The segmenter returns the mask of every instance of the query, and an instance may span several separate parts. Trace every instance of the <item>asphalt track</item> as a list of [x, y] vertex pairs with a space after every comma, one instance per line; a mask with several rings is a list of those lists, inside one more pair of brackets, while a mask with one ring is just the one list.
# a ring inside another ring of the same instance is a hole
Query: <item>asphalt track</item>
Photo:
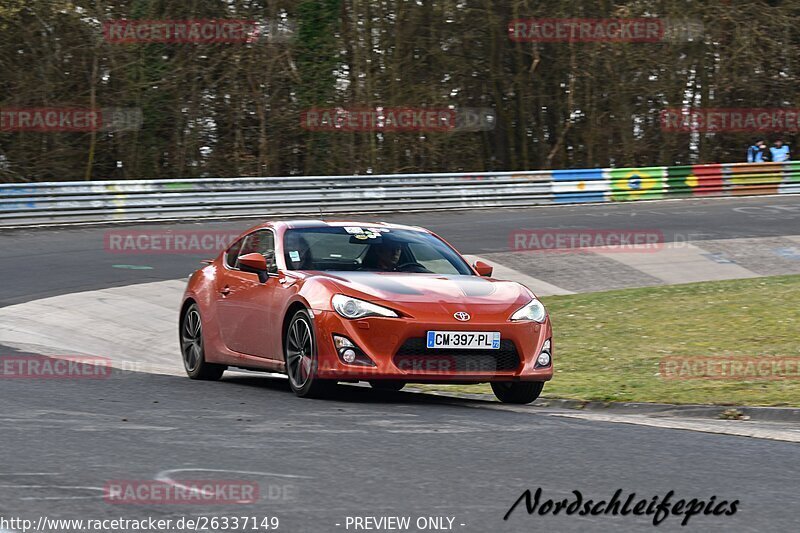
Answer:
[[[654, 230], [662, 232], [666, 242], [678, 242], [790, 235], [800, 235], [800, 196], [734, 198], [542, 207], [535, 208], [408, 213], [374, 216], [352, 216], [359, 219], [375, 219], [427, 227], [445, 238], [463, 253], [476, 255], [508, 251], [510, 232], [527, 229], [573, 229]], [[0, 307], [55, 295], [130, 284], [187, 277], [207, 255], [124, 255], [107, 253], [104, 244], [104, 234], [115, 227], [98, 226], [69, 229], [0, 230], [0, 279], [4, 280], [0, 301]], [[212, 230], [239, 232], [258, 222], [253, 220], [213, 221], [179, 224], [158, 224], [123, 226], [124, 230]], [[147, 269], [120, 268], [113, 265]]]
[[[285, 380], [268, 376], [232, 374], [219, 383], [193, 382], [183, 377], [116, 371], [110, 378], [98, 380], [3, 380], [0, 386], [0, 446], [0, 517], [81, 519], [218, 516], [279, 517], [282, 532], [346, 531], [347, 517], [396, 516], [454, 518], [452, 531], [640, 531], [653, 529], [652, 516], [527, 515], [522, 505], [506, 521], [502, 518], [524, 490], [542, 488], [545, 499], [573, 498], [573, 489], [594, 500], [610, 498], [617, 489], [648, 500], [675, 490], [673, 499], [740, 500], [734, 516], [694, 516], [684, 528], [679, 517], [667, 516], [659, 531], [796, 531], [798, 524], [797, 483], [800, 446], [786, 442], [600, 421], [553, 409], [506, 408], [492, 402], [448, 399], [415, 393], [387, 394], [356, 386], [342, 386], [334, 400], [301, 400], [290, 393]], [[380, 219], [422, 225], [435, 230], [467, 254], [507, 251], [509, 231], [525, 228], [659, 228], [669, 240], [692, 233], [695, 240], [800, 234], [800, 199], [771, 197], [636, 204], [458, 212], [397, 214]], [[106, 253], [102, 242], [107, 227], [24, 231], [0, 232], [0, 306], [78, 291], [183, 277], [196, 267], [199, 257], [184, 255], [120, 256]], [[109, 504], [102, 499], [103, 488], [109, 481], [166, 479], [252, 480], [260, 485], [261, 500], [251, 505], [201, 505]], [[167, 226], [174, 229], [245, 229], [251, 220]], [[120, 264], [152, 268], [145, 270], [113, 267]]]
[[[652, 516], [528, 516], [522, 506], [505, 522], [503, 517], [524, 490], [541, 487], [546, 497], [563, 499], [576, 490], [593, 500], [608, 499], [618, 488], [648, 500], [675, 490], [675, 499], [740, 500], [740, 510], [733, 516], [696, 516], [682, 529], [679, 517], [668, 517], [657, 529], [668, 531], [796, 531], [798, 445], [783, 442], [565, 418], [544, 410], [532, 413], [490, 409], [487, 402], [454, 401], [413, 393], [381, 394], [366, 388], [342, 385], [338, 400], [301, 400], [289, 392], [285, 380], [267, 377], [230, 377], [219, 383], [192, 382], [185, 378], [120, 372], [108, 380], [41, 382], [10, 380], [2, 385], [3, 411], [0, 423], [4, 453], [0, 462], [0, 509], [4, 516], [76, 518], [216, 516], [278, 516], [285, 532], [343, 531], [348, 516], [455, 516], [455, 531], [639, 531], [652, 529]], [[263, 499], [256, 505], [122, 505], [103, 502], [102, 489], [109, 480], [153, 480], [174, 469], [173, 480], [214, 479], [256, 481]]]

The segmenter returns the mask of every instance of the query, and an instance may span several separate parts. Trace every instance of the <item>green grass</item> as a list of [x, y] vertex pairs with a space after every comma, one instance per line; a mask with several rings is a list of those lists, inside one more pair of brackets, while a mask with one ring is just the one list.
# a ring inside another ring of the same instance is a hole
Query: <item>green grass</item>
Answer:
[[[800, 380], [745, 380], [663, 379], [659, 372], [659, 363], [664, 356], [745, 356], [749, 357], [800, 356], [800, 276], [794, 275], [611, 291], [607, 292], [542, 298], [550, 313], [554, 331], [554, 359], [556, 372], [552, 381], [545, 386], [543, 396], [585, 400], [789, 406], [800, 406]], [[430, 386], [424, 388], [467, 392], [490, 392], [488, 385], [474, 386]]]

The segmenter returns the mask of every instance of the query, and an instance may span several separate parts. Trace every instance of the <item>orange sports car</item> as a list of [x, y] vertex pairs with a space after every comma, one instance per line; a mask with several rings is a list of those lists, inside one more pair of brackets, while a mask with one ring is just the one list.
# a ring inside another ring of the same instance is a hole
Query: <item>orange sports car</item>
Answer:
[[367, 381], [376, 389], [399, 390], [407, 383], [490, 383], [496, 396], [503, 402], [528, 403], [536, 399], [552, 375], [552, 329], [545, 307], [528, 288], [518, 283], [493, 279], [491, 266], [478, 261], [472, 266], [442, 238], [422, 228], [384, 223], [340, 222], [300, 220], [263, 223], [242, 234], [229, 248], [190, 277], [180, 312], [179, 337], [185, 370], [192, 379], [219, 379], [227, 367], [285, 373], [295, 394], [307, 398], [331, 391], [337, 382]]

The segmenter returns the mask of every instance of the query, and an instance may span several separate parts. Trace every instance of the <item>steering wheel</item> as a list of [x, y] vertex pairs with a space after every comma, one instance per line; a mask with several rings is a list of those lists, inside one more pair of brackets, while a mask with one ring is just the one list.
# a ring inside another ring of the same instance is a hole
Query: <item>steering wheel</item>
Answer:
[[421, 264], [417, 262], [408, 262], [399, 265], [395, 267], [395, 271], [399, 272], [418, 273], [433, 273]]

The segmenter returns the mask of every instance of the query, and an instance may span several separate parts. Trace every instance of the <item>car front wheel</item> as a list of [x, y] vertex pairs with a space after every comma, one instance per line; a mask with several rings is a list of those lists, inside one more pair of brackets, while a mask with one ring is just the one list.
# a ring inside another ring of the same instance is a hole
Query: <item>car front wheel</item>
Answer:
[[544, 382], [526, 382], [492, 382], [491, 387], [496, 397], [503, 403], [524, 404], [530, 403], [537, 399], [543, 389]]
[[285, 363], [291, 389], [300, 397], [320, 397], [331, 391], [336, 382], [320, 379], [316, 377], [318, 366], [317, 346], [312, 321], [307, 310], [303, 309], [296, 312], [290, 322], [285, 336], [284, 349]]
[[192, 304], [182, 318], [180, 329], [180, 341], [183, 361], [186, 372], [190, 378], [200, 380], [219, 380], [226, 369], [225, 365], [214, 364], [205, 362], [202, 321], [197, 304]]

